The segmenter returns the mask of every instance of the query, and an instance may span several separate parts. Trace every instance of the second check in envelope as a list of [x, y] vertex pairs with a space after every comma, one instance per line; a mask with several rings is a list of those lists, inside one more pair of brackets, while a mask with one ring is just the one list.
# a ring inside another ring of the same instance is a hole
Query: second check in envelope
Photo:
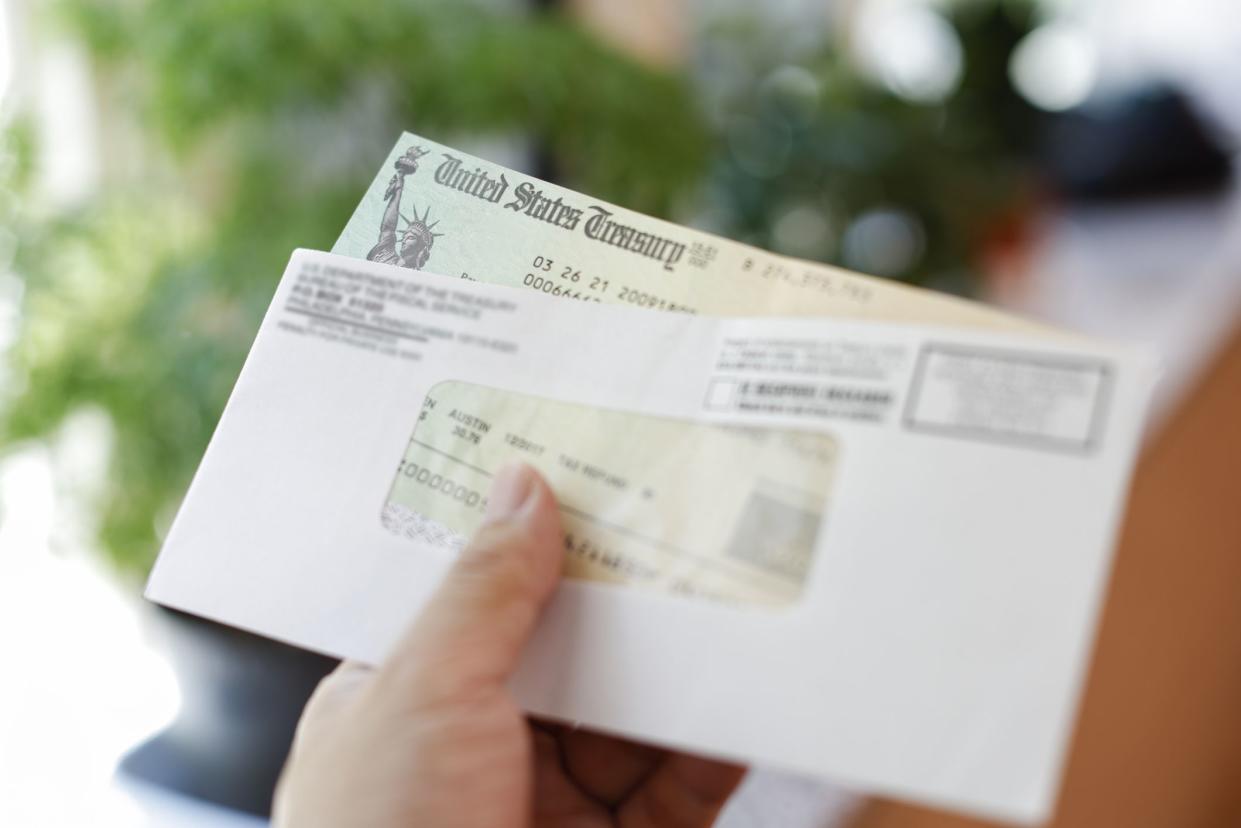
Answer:
[[566, 529], [566, 579], [527, 653], [513, 688], [530, 711], [662, 744], [837, 778], [858, 786], [1016, 820], [1039, 820], [1050, 811], [1152, 376], [1147, 360], [1124, 349], [990, 332], [820, 319], [716, 319], [574, 303], [533, 292], [460, 281], [324, 253], [295, 253], [149, 583], [153, 600], [334, 655], [379, 661], [434, 587], [481, 515], [490, 478], [505, 461], [523, 459], [547, 474], [559, 496]]

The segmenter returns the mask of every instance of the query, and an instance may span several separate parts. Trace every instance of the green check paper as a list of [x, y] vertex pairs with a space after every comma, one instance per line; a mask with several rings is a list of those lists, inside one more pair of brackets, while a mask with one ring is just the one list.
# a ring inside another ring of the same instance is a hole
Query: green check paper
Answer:
[[[737, 429], [599, 410], [458, 383], [444, 383], [430, 391], [420, 411], [410, 411], [411, 437], [381, 515], [387, 529], [423, 541], [457, 548], [481, 520], [489, 479], [502, 464], [519, 459], [540, 468], [558, 493], [567, 532], [566, 573], [572, 577], [700, 596], [732, 603], [779, 606], [795, 601], [808, 574], [835, 471], [836, 441], [828, 436]], [[604, 302], [662, 311], [719, 315], [819, 315], [1009, 330], [1036, 330], [1033, 325], [967, 301], [774, 254], [633, 212], [500, 166], [406, 133], [391, 152], [331, 252], [451, 277], [521, 287], [576, 302]]]

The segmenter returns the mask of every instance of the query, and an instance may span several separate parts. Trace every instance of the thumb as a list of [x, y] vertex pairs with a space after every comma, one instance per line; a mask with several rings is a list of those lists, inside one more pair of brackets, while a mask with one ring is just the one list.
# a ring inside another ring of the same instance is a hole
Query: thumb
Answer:
[[554, 494], [538, 473], [526, 464], [508, 466], [496, 475], [489, 494], [484, 522], [381, 671], [381, 677], [402, 684], [405, 698], [419, 706], [457, 700], [502, 687], [514, 669], [544, 607], [559, 581], [564, 552], [562, 528]]

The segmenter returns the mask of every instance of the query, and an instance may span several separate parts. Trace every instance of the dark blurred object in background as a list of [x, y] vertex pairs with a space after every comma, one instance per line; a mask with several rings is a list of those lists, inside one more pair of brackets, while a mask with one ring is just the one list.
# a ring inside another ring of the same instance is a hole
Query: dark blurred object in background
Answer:
[[273, 793], [302, 709], [319, 681], [337, 665], [336, 660], [170, 609], [154, 608], [160, 630], [175, 665], [182, 694], [182, 708], [173, 724], [125, 756], [120, 771], [142, 780], [242, 811], [266, 817], [270, 811]]
[[1221, 192], [1231, 183], [1232, 161], [1217, 133], [1199, 116], [1185, 95], [1170, 86], [1155, 86], [1060, 114], [1050, 119], [1042, 152], [1042, 164], [1058, 194], [1072, 200], [1110, 200]]

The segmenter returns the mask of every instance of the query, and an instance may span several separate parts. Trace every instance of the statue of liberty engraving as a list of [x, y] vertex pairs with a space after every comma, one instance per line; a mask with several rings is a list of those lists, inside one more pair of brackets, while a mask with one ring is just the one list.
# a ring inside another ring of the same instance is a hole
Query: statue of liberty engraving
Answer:
[[[387, 204], [380, 226], [378, 241], [366, 255], [368, 260], [420, 270], [428, 261], [435, 239], [443, 234], [433, 233], [432, 229], [438, 222], [427, 224], [430, 209], [429, 205], [421, 218], [417, 216], [416, 209], [412, 220], [400, 213], [400, 205], [406, 177], [417, 171], [419, 159], [430, 151], [412, 146], [394, 162], [395, 171], [384, 195]], [[404, 231], [398, 234], [398, 226], [402, 219], [405, 223]]]

